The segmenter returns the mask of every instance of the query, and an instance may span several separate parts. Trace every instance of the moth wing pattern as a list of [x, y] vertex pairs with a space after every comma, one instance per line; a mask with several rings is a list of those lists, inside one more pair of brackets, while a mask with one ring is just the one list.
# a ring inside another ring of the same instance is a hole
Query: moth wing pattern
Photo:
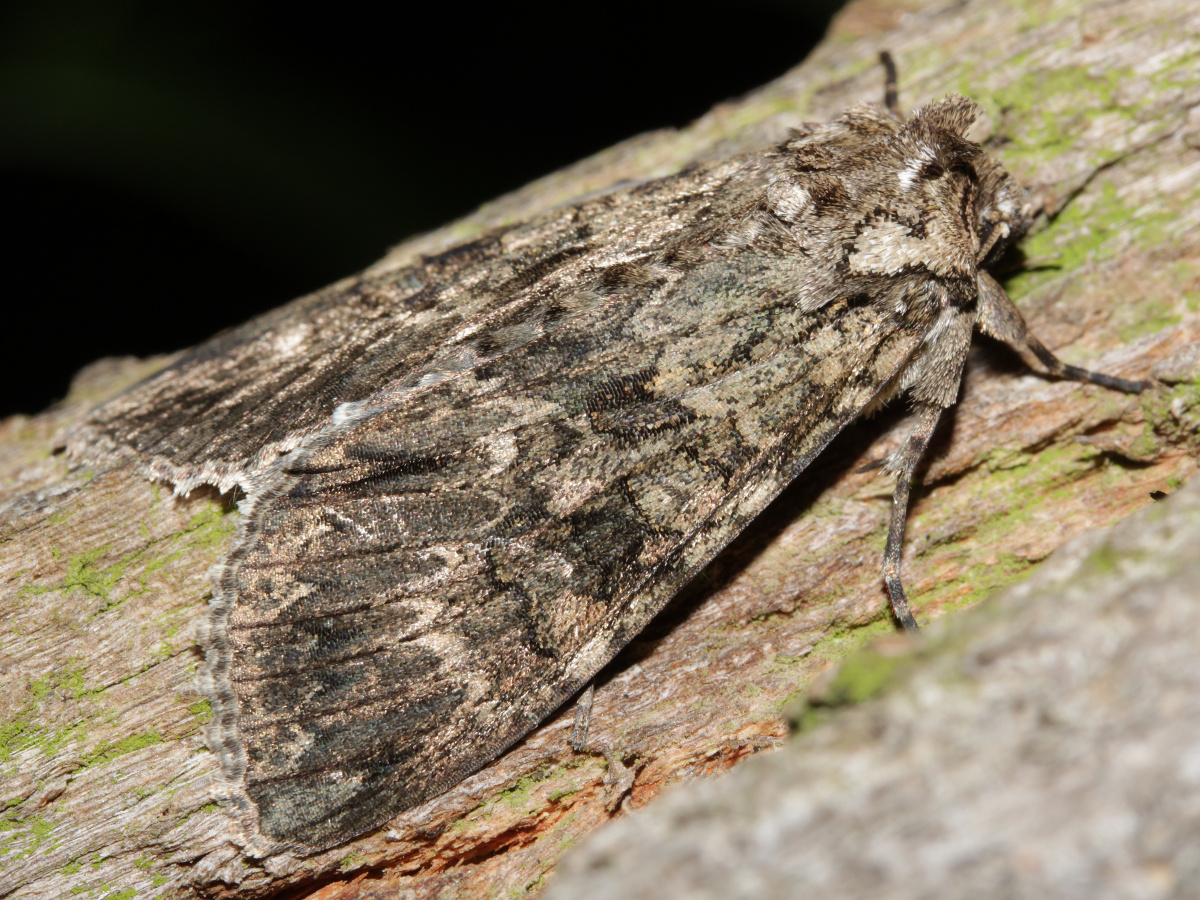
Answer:
[[[327, 427], [338, 406], [365, 402], [386, 384], [398, 390], [417, 385], [427, 373], [469, 368], [530, 338], [586, 298], [578, 281], [592, 271], [618, 277], [620, 269], [666, 243], [686, 227], [722, 221], [739, 191], [725, 192], [725, 181], [743, 172], [729, 165], [598, 197], [528, 221], [500, 228], [396, 270], [352, 276], [215, 336], [96, 411], [67, 436], [67, 448], [75, 458], [94, 463], [133, 455], [151, 476], [172, 483], [180, 494], [209, 483], [225, 493], [238, 484], [244, 489], [285, 454]], [[662, 211], [685, 210], [690, 214], [662, 216]]]
[[[681, 276], [675, 290], [622, 303], [623, 321], [600, 310], [521, 350], [521, 379], [450, 379], [358, 423], [328, 444], [297, 459], [259, 501], [252, 526], [222, 579], [222, 594], [235, 599], [224, 624], [230, 683], [238, 702], [236, 722], [224, 707], [217, 711], [232, 760], [246, 748], [245, 788], [264, 832], [277, 839], [322, 844], [380, 823], [391, 813], [437, 796], [521, 737], [583, 685], [636, 634], [681, 585], [742, 529], [877, 392], [877, 377], [850, 384], [837, 380], [802, 395], [785, 388], [828, 360], [802, 348], [844, 323], [838, 304], [801, 317], [791, 326], [808, 338], [795, 353], [782, 351], [689, 385], [686, 370], [650, 365], [632, 371], [600, 346], [580, 359], [577, 341], [600, 330], [627, 335], [654, 319], [658, 302], [677, 303], [701, 271]], [[895, 369], [916, 343], [913, 335], [892, 335], [846, 350], [844, 363]], [[682, 334], [658, 334], [639, 346], [645, 360], [666, 360]], [[749, 418], [734, 411], [753, 395], [757, 414]]]
[[94, 415], [71, 439], [76, 454], [133, 452], [150, 473], [186, 489], [204, 482], [247, 490], [241, 534], [221, 571], [205, 646], [215, 721], [210, 737], [240, 809], [248, 850], [333, 847], [444, 791], [525, 735], [588, 680], [851, 421], [902, 391], [929, 420], [954, 401], [981, 294], [982, 267], [1026, 226], [1020, 189], [965, 134], [976, 108], [956, 96], [920, 110], [906, 124], [865, 106], [828, 125], [806, 127], [776, 148], [594, 198], [371, 282], [348, 282], [215, 339]]

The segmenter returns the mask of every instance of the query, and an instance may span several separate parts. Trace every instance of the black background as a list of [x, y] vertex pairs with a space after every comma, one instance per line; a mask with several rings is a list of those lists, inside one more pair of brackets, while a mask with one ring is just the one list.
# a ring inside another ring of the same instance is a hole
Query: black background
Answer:
[[0, 241], [4, 318], [0, 373], [0, 415], [35, 412], [65, 395], [72, 374], [103, 356], [152, 354], [176, 350], [371, 263], [406, 235], [435, 227], [508, 190], [643, 130], [685, 124], [722, 100], [742, 94], [795, 66], [820, 38], [839, 0], [745, 0], [735, 3], [560, 5], [543, 10], [506, 4], [375, 4], [344, 2], [302, 10], [283, 2], [118, 2], [114, 0], [25, 0], [0, 4], [0, 206], [9, 225]]

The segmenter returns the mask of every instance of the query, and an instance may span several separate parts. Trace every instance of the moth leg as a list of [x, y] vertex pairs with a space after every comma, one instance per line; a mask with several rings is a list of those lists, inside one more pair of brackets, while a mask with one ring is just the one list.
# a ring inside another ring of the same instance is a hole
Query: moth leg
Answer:
[[922, 405], [917, 412], [916, 422], [901, 448], [887, 459], [886, 468], [897, 475], [884, 558], [883, 574], [890, 596], [895, 617], [907, 631], [919, 631], [918, 626], [910, 608], [901, 580], [901, 554], [909, 500], [915, 469], [925, 452], [943, 410], [940, 406]]
[[880, 62], [885, 71], [884, 100], [885, 106], [891, 115], [899, 121], [904, 121], [904, 116], [899, 107], [897, 80], [897, 69], [893, 58], [889, 52], [885, 50], [880, 52]]
[[571, 746], [577, 753], [581, 753], [585, 750], [595, 689], [594, 682], [591, 682], [581, 695], [576, 705], [573, 730], [570, 740]]
[[1087, 382], [1128, 393], [1139, 393], [1151, 387], [1153, 382], [1127, 380], [1063, 363], [1034, 336], [1028, 332], [1025, 320], [998, 282], [987, 273], [981, 272], [979, 276], [979, 299], [976, 325], [982, 333], [999, 340], [1014, 350], [1032, 370], [1057, 377]]

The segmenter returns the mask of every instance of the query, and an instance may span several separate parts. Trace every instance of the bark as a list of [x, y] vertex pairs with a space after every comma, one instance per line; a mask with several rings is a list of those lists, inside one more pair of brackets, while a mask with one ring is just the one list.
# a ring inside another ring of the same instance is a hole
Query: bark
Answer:
[[[904, 426], [896, 411], [854, 427], [607, 670], [597, 686], [588, 753], [570, 750], [571, 711], [561, 712], [499, 761], [427, 806], [397, 817], [390, 828], [314, 857], [252, 861], [229, 842], [230, 822], [208, 792], [216, 767], [200, 735], [209, 710], [192, 683], [199, 661], [190, 630], [210, 595], [205, 571], [223, 554], [238, 514], [220, 497], [195, 493], [184, 500], [126, 470], [76, 471], [50, 450], [58, 430], [156, 365], [127, 360], [91, 367], [58, 409], [0, 424], [0, 671], [1, 897], [234, 897], [499, 896], [537, 889], [571, 843], [626, 809], [646, 805], [668, 785], [719, 772], [786, 737], [785, 702], [852, 649], [893, 629], [879, 575], [891, 486], [886, 478], [854, 469], [896, 447]], [[657, 175], [778, 139], [799, 121], [825, 119], [882, 93], [877, 51], [889, 48], [900, 63], [903, 103], [916, 104], [957, 90], [981, 101], [989, 115], [976, 134], [1027, 183], [1043, 185], [1056, 215], [1024, 243], [1029, 265], [1006, 282], [1037, 335], [1069, 361], [1136, 379], [1153, 372], [1168, 383], [1141, 398], [1029, 376], [998, 347], [983, 346], [972, 358], [958, 409], [941, 430], [909, 519], [905, 572], [919, 618], [930, 620], [977, 602], [993, 587], [1021, 579], [1060, 543], [1090, 528], [1114, 522], [1176, 488], [1194, 473], [1200, 398], [1195, 348], [1200, 336], [1200, 17], [1185, 0], [1124, 0], [1031, 5], [972, 0], [947, 4], [862, 2], [848, 6], [821, 47], [792, 72], [742, 100], [721, 105], [686, 129], [645, 134], [484, 207], [466, 220], [397, 248], [375, 267], [384, 269], [616, 181]]]

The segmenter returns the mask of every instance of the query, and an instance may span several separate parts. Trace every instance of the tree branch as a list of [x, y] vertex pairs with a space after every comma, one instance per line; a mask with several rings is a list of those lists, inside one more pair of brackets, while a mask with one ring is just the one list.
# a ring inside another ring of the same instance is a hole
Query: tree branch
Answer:
[[[781, 711], [788, 698], [866, 639], [893, 630], [879, 574], [891, 484], [855, 468], [895, 448], [901, 431], [895, 413], [854, 427], [608, 669], [597, 685], [587, 754], [570, 749], [571, 711], [561, 712], [500, 760], [427, 806], [397, 817], [391, 829], [309, 858], [251, 861], [229, 842], [230, 821], [208, 795], [216, 764], [200, 738], [208, 712], [192, 683], [199, 661], [190, 630], [210, 596], [205, 571], [225, 553], [237, 512], [213, 494], [180, 499], [124, 469], [81, 473], [49, 453], [53, 435], [154, 365], [127, 361], [91, 368], [60, 408], [0, 425], [0, 567], [4, 616], [0, 632], [0, 747], [2, 896], [189, 897], [197, 894], [256, 898], [303, 887], [323, 898], [380, 896], [406, 887], [415, 898], [536, 888], [567, 846], [623, 809], [645, 805], [669, 784], [725, 770], [787, 734]], [[1027, 183], [1040, 185], [1057, 213], [1023, 245], [1030, 264], [1006, 283], [1041, 339], [1067, 361], [1138, 379], [1158, 364], [1174, 383], [1141, 398], [1028, 376], [995, 346], [974, 354], [957, 411], [935, 437], [934, 456], [910, 515], [906, 577], [919, 616], [938, 616], [1023, 576], [1062, 541], [1120, 518], [1189, 478], [1196, 468], [1197, 370], [1186, 354], [1200, 336], [1200, 235], [1197, 40], [1191, 4], [1177, 0], [1058, 3], [1047, 9], [984, 0], [899, 6], [874, 0], [850, 5], [813, 56], [783, 78], [680, 129], [640, 136], [504, 197], [443, 230], [404, 242], [373, 268], [380, 271], [617, 181], [647, 178], [777, 140], [800, 121], [830, 119], [849, 105], [882, 97], [878, 50], [889, 49], [899, 63], [902, 106], [960, 91], [980, 101], [989, 114], [977, 135]]]

